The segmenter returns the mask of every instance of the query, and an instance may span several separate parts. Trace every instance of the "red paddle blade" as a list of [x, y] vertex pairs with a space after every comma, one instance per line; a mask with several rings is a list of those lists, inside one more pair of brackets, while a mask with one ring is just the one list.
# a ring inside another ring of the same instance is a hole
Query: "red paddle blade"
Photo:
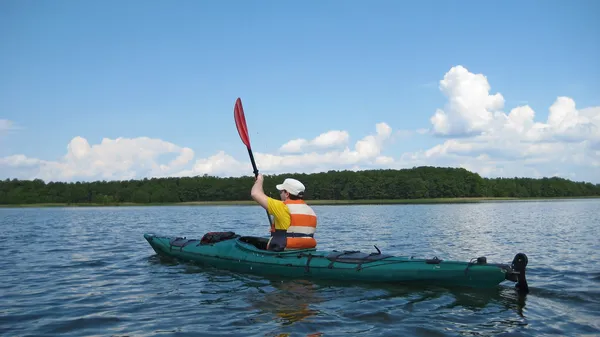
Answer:
[[250, 149], [250, 141], [248, 133], [247, 126], [243, 109], [242, 103], [240, 98], [237, 98], [234, 109], [234, 116], [237, 129], [241, 139], [244, 144]]

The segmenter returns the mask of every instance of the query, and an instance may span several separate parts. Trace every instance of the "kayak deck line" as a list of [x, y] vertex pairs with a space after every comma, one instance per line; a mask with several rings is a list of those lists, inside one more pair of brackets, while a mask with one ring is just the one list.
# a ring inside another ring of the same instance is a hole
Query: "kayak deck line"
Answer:
[[504, 281], [516, 282], [515, 287], [519, 292], [529, 292], [525, 272], [528, 261], [524, 253], [516, 254], [511, 264], [495, 263], [488, 263], [486, 257], [477, 257], [468, 262], [439, 259], [436, 255], [432, 258], [416, 258], [412, 256], [396, 256], [382, 253], [378, 247], [374, 246], [377, 252], [369, 253], [358, 251], [320, 251], [315, 248], [294, 250], [286, 250], [279, 252], [266, 250], [268, 237], [242, 236], [233, 232], [208, 232], [200, 239], [189, 239], [177, 236], [166, 236], [148, 233], [143, 236], [157, 254], [227, 270], [254, 274], [348, 280], [401, 283], [406, 282], [432, 283], [444, 285], [457, 285], [473, 287], [493, 287]]

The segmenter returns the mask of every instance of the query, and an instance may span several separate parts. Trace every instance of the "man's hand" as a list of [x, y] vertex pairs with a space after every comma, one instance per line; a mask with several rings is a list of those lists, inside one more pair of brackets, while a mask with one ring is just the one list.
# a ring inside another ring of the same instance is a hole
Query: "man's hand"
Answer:
[[263, 175], [259, 173], [256, 177], [255, 180], [255, 182], [259, 183], [263, 183], [264, 181], [264, 177]]

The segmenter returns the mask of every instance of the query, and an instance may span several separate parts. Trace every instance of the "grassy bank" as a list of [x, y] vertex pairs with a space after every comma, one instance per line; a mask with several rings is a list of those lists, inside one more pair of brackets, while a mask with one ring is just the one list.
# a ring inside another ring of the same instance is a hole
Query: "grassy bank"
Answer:
[[[491, 197], [477, 197], [473, 198], [443, 198], [421, 199], [392, 199], [370, 200], [308, 200], [307, 203], [311, 205], [373, 205], [396, 204], [446, 204], [469, 203], [512, 201], [556, 200], [571, 199], [583, 199], [600, 198], [600, 197], [570, 197], [548, 198], [517, 198], [501, 197], [497, 198]], [[117, 206], [121, 207], [134, 206], [231, 206], [241, 206], [243, 205], [254, 206], [258, 205], [253, 201], [244, 200], [242, 201], [205, 201], [172, 203], [110, 203], [106, 204], [96, 203], [48, 203], [26, 204], [2, 204], [0, 207], [7, 208], [25, 208], [48, 207], [88, 207]]]

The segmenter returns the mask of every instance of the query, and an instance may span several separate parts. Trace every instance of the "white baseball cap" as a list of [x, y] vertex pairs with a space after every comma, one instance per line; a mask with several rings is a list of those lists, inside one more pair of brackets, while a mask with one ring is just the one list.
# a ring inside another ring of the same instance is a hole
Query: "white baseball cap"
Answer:
[[305, 191], [305, 186], [299, 181], [295, 179], [290, 178], [286, 178], [282, 184], [280, 184], [276, 185], [276, 188], [281, 191], [281, 190], [285, 190], [291, 194], [297, 196]]

